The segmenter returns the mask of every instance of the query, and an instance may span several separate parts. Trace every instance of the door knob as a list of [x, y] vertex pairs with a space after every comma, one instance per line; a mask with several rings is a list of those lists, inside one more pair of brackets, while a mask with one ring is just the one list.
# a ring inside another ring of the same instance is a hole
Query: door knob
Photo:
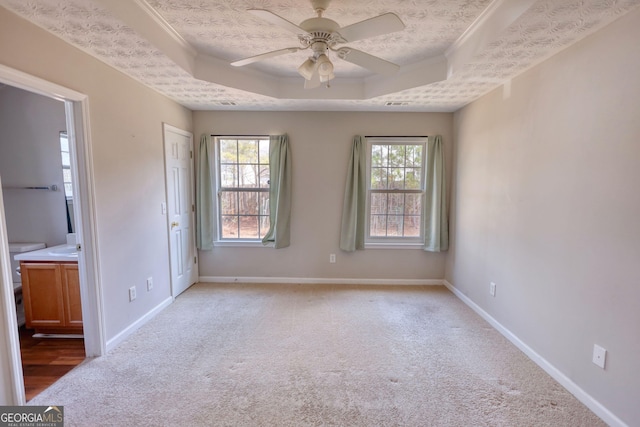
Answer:
[[171, 229], [175, 228], [175, 227], [179, 226], [179, 223], [174, 221], [174, 222], [171, 223]]

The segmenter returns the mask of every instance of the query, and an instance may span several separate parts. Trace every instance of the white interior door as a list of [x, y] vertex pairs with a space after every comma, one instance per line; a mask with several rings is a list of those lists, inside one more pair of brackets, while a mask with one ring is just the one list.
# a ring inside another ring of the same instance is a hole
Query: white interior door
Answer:
[[168, 125], [164, 123], [164, 138], [167, 196], [167, 216], [170, 240], [171, 275], [172, 295], [176, 297], [190, 286], [197, 281], [197, 254], [195, 246], [195, 216], [193, 174], [193, 137], [190, 133]]

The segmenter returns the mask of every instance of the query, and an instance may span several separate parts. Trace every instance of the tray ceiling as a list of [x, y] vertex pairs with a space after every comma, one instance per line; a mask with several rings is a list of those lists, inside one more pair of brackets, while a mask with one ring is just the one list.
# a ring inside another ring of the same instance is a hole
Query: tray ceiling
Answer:
[[232, 61], [273, 50], [299, 46], [296, 35], [247, 13], [247, 8], [267, 9], [296, 24], [315, 15], [309, 0], [0, 0], [0, 5], [187, 107], [196, 110], [260, 110], [443, 111], [454, 111], [508, 81], [518, 74], [597, 30], [638, 6], [640, 0], [360, 0], [333, 0], [324, 15], [344, 26], [388, 12], [396, 13], [407, 26], [403, 31], [346, 44], [402, 66], [397, 74], [389, 77], [380, 76], [332, 56], [336, 77], [329, 88], [303, 89], [303, 79], [295, 71], [310, 53], [302, 51], [238, 68], [228, 65]]

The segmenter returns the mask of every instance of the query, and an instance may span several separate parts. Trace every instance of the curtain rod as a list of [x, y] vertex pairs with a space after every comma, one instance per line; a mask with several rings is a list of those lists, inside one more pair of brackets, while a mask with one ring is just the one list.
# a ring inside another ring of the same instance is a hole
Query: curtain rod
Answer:
[[[365, 138], [428, 138], [428, 135], [364, 135]], [[211, 134], [211, 136], [216, 137], [237, 137], [250, 138], [248, 137], [257, 138], [263, 138], [271, 135], [252, 135], [230, 134], [225, 135], [215, 134]]]
[[428, 138], [428, 136], [424, 135], [366, 135], [363, 137], [368, 138]]

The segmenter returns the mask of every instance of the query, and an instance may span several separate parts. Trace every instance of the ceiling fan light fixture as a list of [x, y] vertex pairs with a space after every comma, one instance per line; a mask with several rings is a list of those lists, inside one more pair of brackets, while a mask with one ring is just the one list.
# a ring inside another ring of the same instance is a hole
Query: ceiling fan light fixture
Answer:
[[299, 74], [307, 80], [311, 80], [316, 68], [316, 62], [312, 58], [308, 58], [303, 64], [298, 67], [298, 70]]
[[333, 74], [334, 67], [326, 54], [322, 54], [318, 56], [316, 61], [318, 68], [318, 72], [322, 78], [322, 76], [329, 76]]
[[335, 78], [335, 74], [333, 72], [328, 75], [319, 75], [319, 78], [321, 83], [325, 83]]

